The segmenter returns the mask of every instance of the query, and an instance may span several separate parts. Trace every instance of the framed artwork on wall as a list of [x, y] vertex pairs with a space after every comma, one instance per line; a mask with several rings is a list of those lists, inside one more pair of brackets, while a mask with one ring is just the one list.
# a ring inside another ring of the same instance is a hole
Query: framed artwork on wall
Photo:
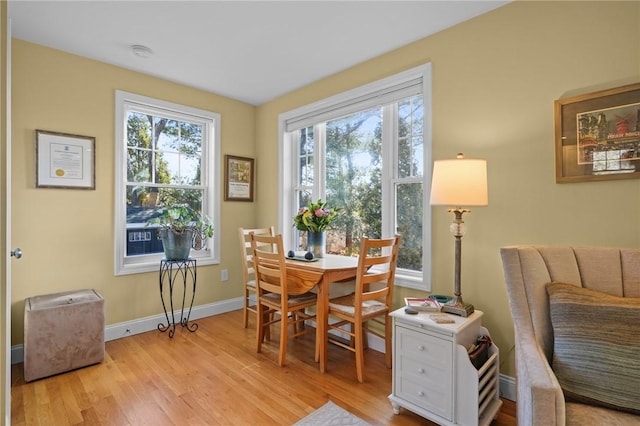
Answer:
[[254, 159], [229, 155], [225, 155], [225, 201], [253, 201], [254, 193]]
[[45, 188], [95, 189], [95, 137], [84, 136], [40, 130], [36, 130], [36, 187]]
[[640, 178], [640, 83], [638, 83], [558, 100], [554, 102], [555, 142], [556, 182], [563, 183], [635, 178]]

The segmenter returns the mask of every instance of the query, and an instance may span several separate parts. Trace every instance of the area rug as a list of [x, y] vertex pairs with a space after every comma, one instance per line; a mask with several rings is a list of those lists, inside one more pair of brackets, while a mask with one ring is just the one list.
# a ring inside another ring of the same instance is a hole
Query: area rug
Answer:
[[303, 418], [293, 425], [295, 426], [367, 426], [369, 424], [330, 401], [312, 413]]

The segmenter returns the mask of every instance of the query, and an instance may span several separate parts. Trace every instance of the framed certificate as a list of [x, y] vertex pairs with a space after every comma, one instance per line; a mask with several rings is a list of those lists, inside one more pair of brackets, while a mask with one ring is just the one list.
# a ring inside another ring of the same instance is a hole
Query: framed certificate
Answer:
[[45, 188], [95, 189], [95, 137], [83, 136], [40, 130], [36, 130], [36, 187]]
[[254, 159], [234, 156], [229, 155], [225, 155], [225, 201], [253, 201], [254, 191]]

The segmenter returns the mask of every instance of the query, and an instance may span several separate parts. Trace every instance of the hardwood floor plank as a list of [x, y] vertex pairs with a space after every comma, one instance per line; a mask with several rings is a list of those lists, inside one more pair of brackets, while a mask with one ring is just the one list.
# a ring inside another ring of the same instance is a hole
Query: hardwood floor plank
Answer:
[[76, 376], [72, 374], [68, 374], [66, 375], [61, 375], [59, 380], [60, 384], [60, 389], [59, 389], [61, 401], [60, 406], [64, 408], [65, 412], [70, 424], [77, 424], [83, 421], [81, 411], [82, 411], [76, 399], [73, 389], [73, 385], [70, 378]]
[[94, 408], [95, 407], [90, 407], [82, 411], [83, 422], [79, 424], [85, 426], [94, 425], [101, 425], [103, 424], [101, 419], [100, 419], [98, 414]]
[[[104, 363], [28, 383], [24, 383], [22, 363], [12, 366], [12, 422], [13, 426], [52, 425], [164, 426], [179, 425], [247, 425], [251, 426], [291, 425], [330, 400], [373, 425], [389, 425], [406, 426], [434, 424], [406, 410], [395, 416], [387, 397], [391, 391], [391, 370], [386, 368], [383, 354], [370, 350], [365, 350], [365, 383], [358, 384], [355, 373], [355, 356], [350, 352], [332, 345], [328, 349], [327, 374], [321, 374], [314, 360], [314, 333], [289, 341], [286, 367], [277, 366], [278, 346], [278, 330], [274, 326], [272, 342], [264, 344], [262, 353], [256, 354], [254, 322], [246, 329], [242, 328], [241, 310], [198, 320], [199, 328], [194, 334], [179, 326], [173, 339], [169, 339], [166, 333], [154, 331], [107, 342]], [[515, 404], [507, 400], [493, 426], [515, 426]]]

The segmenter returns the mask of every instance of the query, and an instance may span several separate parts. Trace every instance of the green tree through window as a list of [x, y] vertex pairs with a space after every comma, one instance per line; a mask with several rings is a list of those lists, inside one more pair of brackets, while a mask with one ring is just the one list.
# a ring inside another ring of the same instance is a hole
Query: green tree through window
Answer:
[[[306, 205], [312, 198], [315, 182], [324, 182], [324, 195], [330, 206], [342, 208], [342, 212], [329, 231], [327, 238], [327, 252], [349, 256], [357, 254], [362, 237], [379, 238], [383, 237], [383, 221], [391, 221], [396, 232], [403, 236], [403, 243], [400, 249], [398, 267], [417, 272], [422, 271], [423, 239], [423, 183], [424, 173], [423, 160], [424, 152], [422, 96], [415, 96], [381, 107], [373, 108], [303, 129], [298, 132], [299, 150], [299, 206]], [[324, 161], [324, 176], [321, 180], [315, 176], [314, 157], [320, 155]], [[384, 164], [383, 148], [385, 144], [391, 144], [396, 164]], [[387, 197], [394, 205], [391, 216], [385, 218], [383, 212], [383, 194], [389, 190]], [[384, 130], [384, 123], [394, 123], [395, 134], [387, 141], [382, 135], [391, 133]], [[392, 179], [388, 185], [384, 180], [385, 167], [393, 169], [386, 172]], [[324, 139], [314, 138], [315, 133], [325, 134]], [[299, 235], [298, 240], [304, 242], [304, 235]]]

